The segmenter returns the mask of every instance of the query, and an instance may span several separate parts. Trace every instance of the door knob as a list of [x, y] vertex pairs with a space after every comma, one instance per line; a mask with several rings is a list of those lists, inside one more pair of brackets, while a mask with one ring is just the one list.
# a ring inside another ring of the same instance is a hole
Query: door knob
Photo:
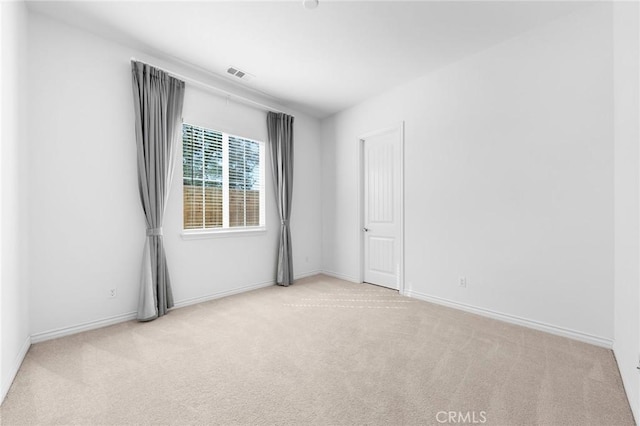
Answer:
[[369, 230], [369, 229], [365, 227], [364, 229], [363, 227], [363, 231], [365, 232], [368, 232]]

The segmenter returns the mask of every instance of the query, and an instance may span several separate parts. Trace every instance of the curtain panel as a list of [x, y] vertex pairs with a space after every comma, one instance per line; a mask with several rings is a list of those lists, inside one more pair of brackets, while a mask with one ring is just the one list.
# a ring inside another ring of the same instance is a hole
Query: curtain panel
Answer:
[[293, 272], [291, 239], [289, 222], [291, 210], [293, 182], [293, 129], [294, 117], [283, 113], [268, 112], [267, 118], [268, 136], [277, 206], [280, 219], [280, 231], [277, 261], [276, 283], [279, 285], [288, 286], [293, 283]]
[[146, 239], [144, 247], [137, 318], [141, 321], [149, 321], [166, 314], [174, 304], [164, 247], [162, 227], [166, 204], [169, 192], [181, 125], [185, 83], [154, 67], [137, 61], [131, 61], [132, 80], [135, 115], [135, 131], [137, 151], [138, 181], [141, 202], [146, 221]]

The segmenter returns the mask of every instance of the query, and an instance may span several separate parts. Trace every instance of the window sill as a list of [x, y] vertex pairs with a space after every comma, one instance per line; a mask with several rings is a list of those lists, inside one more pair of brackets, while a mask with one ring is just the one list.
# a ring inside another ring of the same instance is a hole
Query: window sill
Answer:
[[195, 230], [182, 230], [181, 237], [186, 240], [199, 239], [204, 239], [226, 237], [236, 237], [253, 236], [266, 234], [266, 227], [250, 227], [252, 228], [231, 229], [233, 228], [219, 229]]

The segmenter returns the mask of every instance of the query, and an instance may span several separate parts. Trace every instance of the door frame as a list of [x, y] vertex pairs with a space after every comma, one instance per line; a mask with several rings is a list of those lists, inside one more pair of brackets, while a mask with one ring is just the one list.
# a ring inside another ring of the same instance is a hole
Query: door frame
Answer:
[[405, 253], [404, 241], [405, 237], [404, 210], [405, 199], [404, 194], [405, 179], [404, 174], [404, 156], [405, 122], [401, 121], [397, 123], [371, 132], [363, 134], [357, 138], [358, 161], [357, 168], [357, 190], [358, 200], [357, 204], [358, 224], [357, 233], [359, 266], [358, 279], [359, 284], [364, 282], [364, 232], [362, 231], [364, 226], [364, 146], [365, 140], [374, 136], [392, 131], [399, 131], [399, 160], [400, 174], [399, 191], [400, 198], [399, 213], [399, 252], [397, 280], [399, 294], [405, 295]]

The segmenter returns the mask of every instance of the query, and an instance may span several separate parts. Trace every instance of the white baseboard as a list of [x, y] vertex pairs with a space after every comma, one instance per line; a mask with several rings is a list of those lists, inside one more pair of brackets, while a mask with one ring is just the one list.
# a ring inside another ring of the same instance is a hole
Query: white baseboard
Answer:
[[11, 371], [10, 371], [9, 375], [0, 386], [0, 405], [3, 402], [17, 374], [28, 351], [31, 345], [31, 337], [27, 335], [27, 337], [15, 359], [14, 360]]
[[[88, 322], [72, 326], [59, 328], [31, 335], [31, 343], [37, 343], [78, 333], [136, 319], [137, 315], [135, 311], [127, 313]], [[174, 309], [180, 308], [207, 301], [270, 286], [275, 284], [275, 280], [270, 280], [216, 293], [183, 300], [175, 303]], [[295, 279], [300, 279], [308, 276], [317, 275], [321, 271], [309, 271], [295, 276]]]
[[[537, 321], [458, 302], [406, 289], [403, 294], [410, 297], [492, 318], [584, 342], [611, 349], [613, 345], [613, 340]], [[136, 311], [102, 319], [34, 334], [30, 338], [23, 351], [15, 370], [16, 373], [31, 343], [37, 343], [115, 324], [135, 319]], [[174, 308], [179, 308], [274, 285], [274, 281], [270, 280], [207, 295], [188, 299], [177, 302]], [[313, 270], [296, 275], [295, 279], [300, 279], [310, 276], [321, 274], [356, 283], [361, 282], [352, 276], [325, 270]], [[6, 393], [7, 389], [3, 386], [0, 391]]]
[[[633, 401], [631, 389], [633, 385], [630, 381], [636, 380], [637, 371], [633, 366], [631, 370], [620, 366], [625, 363], [627, 367], [630, 364], [637, 366], [635, 358], [630, 360], [625, 357], [618, 356], [621, 351], [619, 347], [619, 340], [614, 341], [613, 350], [614, 359], [620, 375], [625, 393], [635, 420], [637, 425], [640, 418], [640, 406], [638, 406], [638, 401]], [[628, 364], [626, 363], [632, 361]]]
[[271, 286], [275, 284], [275, 281], [271, 280], [244, 286], [229, 290], [213, 293], [208, 295], [200, 296], [183, 300], [175, 303], [174, 309], [180, 308], [208, 301], [225, 297], [258, 289]]
[[303, 272], [299, 274], [294, 274], [294, 279], [296, 280], [306, 278], [308, 277], [317, 275], [322, 273], [322, 271], [320, 270], [312, 270], [314, 271]]
[[613, 340], [545, 323], [495, 311], [442, 298], [409, 290], [404, 292], [406, 296], [449, 307], [518, 325], [550, 333], [556, 335], [584, 342], [612, 350]]
[[34, 334], [31, 337], [31, 343], [37, 343], [78, 333], [108, 326], [135, 319], [136, 319], [137, 315], [136, 311], [105, 318], [84, 323], [72, 326], [59, 328]]
[[[188, 299], [178, 302], [176, 302], [174, 308], [180, 308], [203, 302], [233, 295], [275, 285], [275, 280], [269, 280], [240, 287], [233, 289]], [[294, 280], [300, 279], [319, 274], [321, 271], [310, 271], [294, 275]]]
[[356, 283], [361, 283], [361, 281], [357, 278], [344, 274], [331, 271], [327, 270], [322, 270], [321, 273], [325, 275], [340, 279], [351, 282]]

